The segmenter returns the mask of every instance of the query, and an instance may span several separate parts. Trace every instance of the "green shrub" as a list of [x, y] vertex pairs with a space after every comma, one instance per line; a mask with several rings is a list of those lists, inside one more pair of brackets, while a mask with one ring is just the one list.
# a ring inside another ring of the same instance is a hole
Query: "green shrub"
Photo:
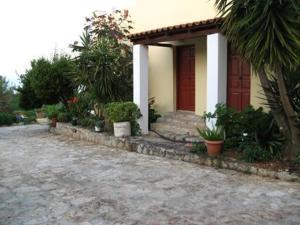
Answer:
[[254, 162], [264, 162], [268, 161], [273, 158], [272, 157], [271, 153], [262, 148], [261, 146], [255, 143], [254, 144], [245, 146], [245, 147], [242, 153], [242, 159], [247, 162], [253, 163]]
[[[222, 104], [216, 105], [216, 110], [213, 114], [209, 113], [204, 113], [204, 118], [207, 119], [217, 118], [216, 125], [224, 127], [226, 136], [224, 146], [225, 149], [236, 149], [242, 151], [242, 154], [245, 151], [246, 158], [250, 158], [254, 160], [263, 161], [278, 159], [282, 158], [282, 150], [285, 141], [273, 117], [270, 113], [265, 113], [262, 108], [255, 109], [251, 106], [247, 107], [241, 112], [239, 112]], [[250, 157], [251, 154], [256, 155], [262, 153], [264, 157]], [[254, 149], [253, 146], [257, 146]]]
[[94, 128], [95, 125], [97, 120], [95, 117], [86, 117], [84, 118], [83, 118], [79, 120], [78, 121], [78, 125], [79, 125], [86, 128], [90, 128], [90, 129]]
[[107, 116], [110, 121], [115, 122], [129, 122], [137, 120], [141, 115], [137, 105], [132, 102], [113, 102], [106, 105], [105, 110]]
[[82, 93], [77, 96], [72, 98], [68, 101], [68, 110], [73, 118], [84, 118], [90, 115], [89, 111], [92, 109], [93, 109], [94, 103], [93, 105], [94, 100], [93, 99], [89, 93]]
[[60, 122], [70, 122], [71, 121], [71, 117], [69, 113], [65, 112], [60, 112], [59, 114], [58, 112], [57, 121]]
[[139, 134], [140, 130], [139, 124], [137, 123], [137, 119], [141, 117], [141, 114], [139, 109], [137, 105], [132, 102], [114, 102], [107, 104], [105, 107], [105, 112], [108, 119], [112, 122], [130, 122], [131, 124], [131, 131], [133, 135], [135, 135]]
[[23, 118], [21, 122], [23, 122], [25, 124], [30, 124], [36, 122], [36, 117], [34, 116], [31, 116]]
[[194, 143], [191, 150], [191, 153], [200, 154], [205, 154], [207, 152], [206, 145], [203, 143]]
[[15, 121], [15, 116], [12, 114], [1, 112], [0, 113], [0, 126], [7, 125], [7, 126], [12, 125]]

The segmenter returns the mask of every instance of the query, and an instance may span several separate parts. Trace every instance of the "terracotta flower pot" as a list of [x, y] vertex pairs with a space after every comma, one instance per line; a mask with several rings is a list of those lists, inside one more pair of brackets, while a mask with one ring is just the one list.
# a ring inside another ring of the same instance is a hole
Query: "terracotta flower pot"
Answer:
[[52, 118], [51, 121], [51, 127], [56, 127], [57, 119], [58, 118]]
[[208, 156], [214, 157], [219, 155], [221, 153], [222, 147], [224, 143], [223, 139], [222, 141], [211, 141], [205, 140], [205, 142], [207, 149]]

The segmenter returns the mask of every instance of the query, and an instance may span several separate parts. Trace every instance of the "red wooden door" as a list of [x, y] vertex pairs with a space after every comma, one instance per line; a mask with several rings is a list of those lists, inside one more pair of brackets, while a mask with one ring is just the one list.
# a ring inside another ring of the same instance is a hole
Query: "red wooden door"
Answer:
[[195, 50], [194, 46], [181, 46], [177, 48], [177, 109], [180, 110], [195, 111]]
[[240, 111], [246, 107], [250, 105], [250, 93], [251, 75], [251, 71], [250, 64], [245, 61], [238, 53], [233, 50], [229, 48], [228, 61], [228, 71], [227, 94], [227, 105]]

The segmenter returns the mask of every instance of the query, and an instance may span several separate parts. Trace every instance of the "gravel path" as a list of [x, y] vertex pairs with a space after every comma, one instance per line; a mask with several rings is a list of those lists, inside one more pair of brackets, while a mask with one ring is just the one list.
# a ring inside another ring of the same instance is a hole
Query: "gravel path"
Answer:
[[274, 224], [283, 225], [300, 224], [300, 184], [280, 181], [242, 174], [232, 171], [199, 166], [187, 163], [122, 151], [85, 142], [68, 139], [48, 133], [46, 126], [36, 125], [0, 128], [0, 225], [26, 225], [45, 224], [54, 225], [58, 224], [65, 225], [77, 224], [84, 225], [148, 225], [171, 224], [185, 225], [204, 224], [215, 225], [219, 224], [254, 225]]

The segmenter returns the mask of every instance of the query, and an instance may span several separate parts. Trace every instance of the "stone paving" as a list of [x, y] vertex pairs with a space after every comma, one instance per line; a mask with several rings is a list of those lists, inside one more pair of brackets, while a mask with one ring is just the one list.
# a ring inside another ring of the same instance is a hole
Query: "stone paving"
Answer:
[[186, 225], [205, 224], [209, 225], [226, 224], [246, 225], [283, 224], [300, 224], [300, 184], [252, 176], [228, 170], [221, 170], [153, 156], [148, 156], [101, 146], [81, 141], [77, 141], [48, 133], [47, 126], [35, 125], [16, 127], [0, 128], [0, 225], [26, 225], [45, 224], [54, 225], [58, 224], [65, 225], [77, 224], [84, 225], [157, 225], [161, 224]]

